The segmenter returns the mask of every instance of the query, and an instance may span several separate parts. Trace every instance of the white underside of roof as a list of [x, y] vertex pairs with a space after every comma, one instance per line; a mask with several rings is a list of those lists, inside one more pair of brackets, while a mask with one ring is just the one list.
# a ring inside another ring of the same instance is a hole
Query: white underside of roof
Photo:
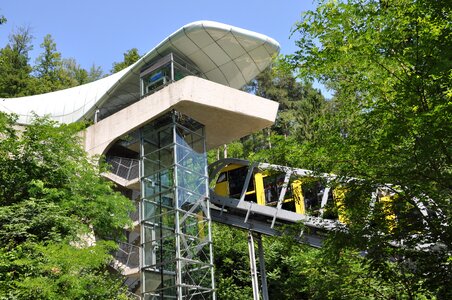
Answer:
[[92, 119], [96, 109], [107, 115], [140, 100], [140, 85], [139, 74], [142, 69], [151, 62], [172, 52], [176, 53], [191, 60], [199, 69], [204, 77], [208, 80], [238, 89], [253, 79], [271, 63], [272, 57], [279, 52], [279, 44], [274, 40], [264, 35], [217, 22], [205, 21], [198, 21], [187, 25], [179, 29], [146, 54], [137, 62], [124, 70], [107, 77], [91, 83], [64, 90], [38, 95], [8, 99], [0, 99], [0, 111], [17, 114], [19, 118], [18, 123], [27, 124], [32, 120], [34, 113], [40, 116], [48, 115], [53, 119], [63, 123], [70, 123], [85, 119]]

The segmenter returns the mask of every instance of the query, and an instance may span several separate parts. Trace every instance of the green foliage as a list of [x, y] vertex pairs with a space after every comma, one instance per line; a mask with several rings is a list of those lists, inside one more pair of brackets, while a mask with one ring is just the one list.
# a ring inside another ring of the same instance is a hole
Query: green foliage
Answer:
[[251, 299], [253, 294], [251, 286], [251, 279], [249, 271], [249, 264], [247, 240], [247, 236], [246, 232], [227, 226], [219, 224], [213, 224], [212, 229], [212, 235], [214, 250], [214, 259], [217, 295], [218, 299], [240, 300]]
[[266, 264], [268, 276], [270, 299], [389, 299], [403, 296], [399, 291], [400, 287], [394, 286], [375, 277], [373, 271], [365, 267], [362, 257], [357, 253], [345, 251], [336, 259], [330, 259], [325, 251], [299, 244], [292, 238], [288, 236], [280, 238], [269, 238], [264, 240], [265, 244]]
[[88, 72], [88, 82], [96, 81], [97, 80], [102, 78], [103, 76], [103, 72], [101, 67], [94, 64], [90, 67], [90, 68]]
[[[243, 140], [243, 158], [339, 174], [336, 184], [347, 186], [345, 202], [348, 230], [333, 232], [321, 251], [304, 248], [285, 240], [264, 239], [271, 298], [280, 299], [450, 299], [452, 282], [450, 202], [452, 122], [451, 99], [452, 38], [451, 5], [434, 1], [367, 1], [353, 0], [348, 1], [320, 1], [316, 10], [305, 13], [295, 29], [299, 51], [286, 59], [303, 81], [317, 79], [336, 92], [333, 100], [323, 101], [312, 93], [308, 101], [303, 100], [298, 81], [290, 78], [285, 65], [277, 64], [281, 72], [266, 73], [250, 88], [251, 92], [280, 102], [280, 113], [275, 127]], [[377, 202], [370, 211], [371, 194], [380, 184], [386, 184], [395, 195], [390, 208], [396, 220], [388, 220], [385, 204]], [[238, 278], [227, 275], [224, 280], [236, 289], [247, 284], [237, 283]], [[246, 249], [242, 249], [244, 257], [247, 253]]]
[[90, 80], [88, 71], [84, 69], [78, 64], [74, 58], [69, 58], [65, 59], [61, 59], [61, 72], [66, 73], [67, 77], [73, 80], [72, 84], [79, 85], [87, 83], [94, 80]]
[[140, 59], [141, 55], [139, 53], [137, 48], [133, 48], [128, 50], [123, 54], [124, 60], [121, 62], [114, 62], [112, 68], [111, 73], [115, 73], [131, 65]]
[[50, 34], [47, 34], [44, 38], [44, 42], [40, 45], [44, 52], [37, 58], [37, 64], [35, 68], [37, 73], [37, 76], [42, 78], [47, 77], [49, 81], [57, 81], [57, 73], [58, 69], [61, 65], [61, 53], [58, 52], [56, 48], [56, 44]]
[[18, 299], [97, 299], [105, 298], [114, 299], [126, 299], [120, 280], [107, 273], [105, 266], [111, 258], [108, 252], [114, 249], [114, 244], [106, 242], [99, 242], [94, 246], [83, 248], [74, 247], [66, 243], [26, 243], [7, 252], [0, 251], [0, 280], [1, 284], [0, 295], [7, 299], [14, 297]]
[[71, 87], [90, 82], [89, 73], [78, 65], [74, 58], [68, 59], [63, 59], [61, 53], [57, 51], [56, 44], [50, 34], [49, 34], [44, 37], [44, 41], [41, 45], [43, 52], [37, 57], [35, 68], [34, 66], [36, 82], [34, 93], [39, 94], [54, 91]]
[[33, 37], [32, 36], [29, 28], [22, 27], [13, 32], [9, 37], [9, 43], [4, 48], [0, 49], [0, 97], [14, 97], [27, 95], [29, 94], [28, 90], [31, 84], [31, 79], [30, 72], [33, 70], [29, 64], [29, 53], [32, 49], [31, 41]]
[[[111, 185], [99, 175], [102, 170], [96, 167], [96, 162], [87, 158], [77, 136], [82, 124], [59, 125], [45, 118], [36, 118], [31, 125], [19, 131], [14, 125], [16, 117], [1, 113], [0, 118], [0, 287], [0, 298], [37, 299], [52, 299], [121, 298], [124, 293], [118, 280], [108, 272], [108, 264], [111, 259], [110, 253], [114, 248], [114, 244], [100, 239], [121, 239], [124, 225], [130, 225], [129, 213], [133, 208], [129, 200], [113, 190]], [[95, 236], [97, 240], [94, 245], [90, 242]]]
[[304, 162], [305, 149], [305, 145], [299, 142], [295, 137], [291, 136], [286, 137], [279, 135], [275, 135], [270, 138], [271, 148], [263, 149], [254, 153], [249, 153], [248, 159], [259, 162], [266, 162], [279, 165], [296, 167], [297, 166], [301, 166]]
[[[228, 157], [261, 159], [273, 163], [278, 163], [285, 164], [280, 160], [270, 160], [270, 157], [265, 157], [271, 152], [276, 156], [277, 151], [272, 150], [276, 143], [286, 143], [296, 146], [291, 142], [296, 140], [298, 145], [302, 142], [310, 142], [314, 137], [318, 120], [328, 108], [328, 103], [318, 90], [314, 89], [311, 84], [302, 82], [296, 79], [291, 70], [287, 68], [287, 63], [280, 58], [276, 58], [273, 63], [272, 67], [267, 69], [248, 85], [244, 87], [244, 90], [259, 96], [275, 101], [279, 103], [279, 108], [277, 118], [275, 124], [271, 127], [255, 133], [241, 139], [240, 142], [234, 142], [227, 145], [225, 150], [222, 146], [215, 151], [211, 152], [210, 157], [220, 159], [226, 156]], [[289, 165], [296, 166], [297, 164], [290, 163]], [[262, 152], [267, 154], [257, 154]]]
[[[263, 237], [263, 241], [269, 294], [269, 299], [390, 299], [409, 299], [404, 290], [404, 286], [400, 283], [383, 280], [377, 276], [375, 271], [370, 268], [360, 253], [349, 250], [343, 251], [336, 256], [332, 256], [329, 249], [316, 249], [298, 243], [292, 234], [287, 233], [281, 237]], [[213, 229], [214, 251], [217, 293], [218, 299], [252, 299], [252, 292], [246, 232], [223, 225], [214, 224]], [[423, 295], [418, 293], [415, 299], [426, 299]], [[299, 228], [293, 228], [299, 233]], [[430, 295], [426, 291], [424, 295]]]
[[275, 124], [273, 125], [271, 135], [295, 136], [301, 141], [308, 141], [312, 139], [315, 128], [315, 122], [318, 116], [322, 114], [326, 103], [324, 98], [319, 91], [315, 90], [311, 84], [298, 81], [290, 69], [289, 70], [283, 60], [279, 58], [274, 61], [273, 66], [263, 72], [248, 86], [248, 90], [259, 96], [278, 102], [280, 106]]
[[33, 48], [32, 42], [33, 38], [30, 29], [22, 27], [10, 35], [9, 42], [4, 48], [0, 49], [0, 97], [10, 98], [44, 93], [72, 87], [94, 81], [102, 77], [102, 72], [101, 68], [94, 65], [88, 71], [84, 69], [72, 58], [67, 59], [62, 57], [61, 53], [57, 51], [56, 43], [50, 35], [46, 35], [41, 45], [43, 51], [38, 57], [34, 66], [29, 65], [29, 53]]
[[[450, 4], [427, 1], [406, 0], [400, 1], [355, 1], [320, 1], [316, 10], [305, 13], [293, 34], [299, 34], [297, 44], [300, 50], [290, 58], [300, 77], [317, 78], [336, 92], [330, 108], [319, 120], [314, 139], [306, 147], [304, 166], [325, 172], [333, 172], [344, 178], [357, 177], [359, 181], [348, 183], [349, 190], [354, 190], [356, 194], [347, 196], [346, 205], [350, 213], [349, 233], [337, 233], [330, 250], [338, 252], [345, 247], [369, 250], [365, 259], [381, 278], [403, 286], [405, 295], [412, 299], [427, 289], [440, 299], [451, 298], [450, 289], [445, 287], [452, 285], [450, 255], [452, 240], [450, 216], [451, 182], [452, 103], [450, 95], [452, 58], [450, 46], [452, 39]], [[369, 192], [375, 189], [376, 184], [391, 183], [397, 196], [393, 208], [397, 213], [396, 226], [392, 229], [384, 215], [382, 205], [377, 203], [374, 211], [368, 214]], [[425, 215], [419, 208], [420, 202], [430, 214]]]

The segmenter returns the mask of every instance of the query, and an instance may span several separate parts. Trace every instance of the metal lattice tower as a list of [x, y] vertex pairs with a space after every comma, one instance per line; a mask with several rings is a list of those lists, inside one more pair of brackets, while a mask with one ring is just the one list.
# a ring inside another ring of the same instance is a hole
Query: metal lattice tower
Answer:
[[177, 112], [172, 111], [152, 122], [141, 129], [141, 187], [142, 195], [141, 206], [142, 286], [143, 299], [215, 299], [211, 228], [209, 211], [207, 165], [204, 126], [196, 121]]

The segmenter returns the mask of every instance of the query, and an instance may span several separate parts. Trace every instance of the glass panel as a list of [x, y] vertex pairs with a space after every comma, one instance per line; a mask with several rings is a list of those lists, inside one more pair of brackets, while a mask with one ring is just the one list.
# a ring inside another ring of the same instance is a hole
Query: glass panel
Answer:
[[182, 188], [178, 188], [177, 191], [178, 207], [185, 210], [189, 210], [191, 206], [191, 204], [195, 203], [200, 200], [205, 200], [205, 195], [199, 194]]
[[183, 218], [181, 218], [180, 222], [181, 232], [186, 235], [192, 236], [193, 237], [197, 237], [199, 232], [198, 231], [198, 222], [203, 220], [203, 216], [202, 211], [199, 211], [199, 214], [191, 213], [186, 213]]
[[333, 188], [331, 188], [330, 190], [329, 188], [328, 196], [326, 204], [323, 209], [323, 218], [328, 219], [338, 219], [338, 203], [335, 203], [335, 200], [333, 196]]
[[[162, 193], [167, 193], [171, 191], [174, 185], [173, 172], [172, 170], [163, 170], [160, 172], [146, 177], [142, 179], [143, 191], [143, 197], [147, 199], [157, 194]], [[172, 198], [172, 195], [168, 196]]]
[[204, 263], [194, 262], [187, 262], [183, 264], [182, 272], [183, 276], [182, 279], [184, 284], [191, 285], [193, 286], [192, 291], [193, 293], [193, 288], [201, 286], [206, 286], [211, 281], [210, 274], [210, 267]]
[[176, 117], [176, 122], [183, 127], [193, 132], [195, 132], [199, 130], [201, 130], [200, 132], [204, 132], [202, 130], [203, 128], [204, 126], [195, 120], [189, 117], [182, 114], [177, 114]]
[[173, 118], [172, 114], [169, 113], [161, 116], [157, 119], [144, 126], [142, 129], [142, 135], [143, 137], [153, 141], [154, 140], [156, 140], [154, 138], [150, 138], [150, 134], [151, 135], [157, 134], [155, 133], [162, 130], [167, 126], [172, 124], [173, 122]]
[[[179, 80], [189, 75], [196, 76], [202, 76], [200, 71], [193, 64], [188, 62], [188, 61], [177, 56], [171, 53], [157, 60], [152, 64], [141, 70], [140, 74], [142, 90], [141, 91], [141, 95], [147, 95], [160, 89], [171, 82]], [[171, 73], [171, 66], [173, 66], [174, 74]]]
[[167, 168], [171, 168], [173, 164], [174, 160], [174, 151], [172, 146], [166, 147], [146, 154], [144, 158], [144, 177], [161, 169]]
[[173, 143], [173, 130], [171, 126], [169, 126], [163, 129], [157, 132], [159, 145], [161, 147], [164, 147]]
[[177, 168], [177, 175], [178, 181], [177, 185], [182, 188], [189, 191], [205, 197], [207, 196], [206, 186], [206, 182], [207, 178], [197, 173], [181, 167]]
[[[198, 153], [200, 153], [200, 154], [205, 152], [205, 146], [204, 139], [203, 137], [199, 137], [201, 138], [192, 139], [191, 144], [191, 148]], [[193, 135], [193, 137], [198, 137], [194, 135]]]
[[192, 132], [185, 128], [178, 126], [176, 130], [176, 143], [191, 149], [192, 151], [197, 152], [203, 155], [205, 151], [204, 146], [204, 137], [196, 134]]
[[144, 266], [149, 266], [156, 265], [157, 261], [156, 260], [156, 254], [155, 252], [156, 248], [153, 242], [150, 242], [143, 244], [144, 258]]
[[319, 179], [306, 177], [301, 179], [302, 183], [302, 191], [305, 204], [307, 212], [312, 215], [318, 216], [320, 208], [324, 190], [324, 186], [322, 184]]
[[[145, 231], [145, 243], [143, 243], [144, 259], [144, 267], [152, 267], [155, 269], [159, 269], [163, 265], [170, 264], [172, 265], [175, 260], [175, 237], [174, 230], [162, 228], [158, 226], [146, 226]], [[166, 266], [164, 270], [167, 270]]]
[[[273, 204], [277, 205], [276, 204], [276, 203], [279, 199], [282, 189], [285, 177], [285, 173], [275, 173], [277, 174], [272, 174], [264, 177], [263, 180], [265, 193], [266, 203]], [[286, 197], [292, 195], [292, 193], [290, 185], [288, 185], [287, 190], [285, 195], [285, 199], [289, 199]]]
[[[193, 299], [208, 299], [211, 294], [212, 280], [210, 229], [209, 223], [204, 214], [205, 206], [204, 202], [207, 195], [207, 164], [205, 151], [204, 130], [202, 125], [190, 118], [176, 112], [171, 112], [149, 125], [143, 130], [142, 176], [142, 221], [143, 235], [141, 239], [143, 247], [143, 266], [146, 271], [147, 286], [145, 290], [145, 298], [152, 300], [155, 296], [159, 299], [176, 298], [176, 289], [186, 282], [193, 287], [183, 290]], [[177, 267], [181, 268], [183, 278], [175, 277]], [[205, 289], [209, 290], [208, 295], [203, 295]], [[154, 74], [152, 69], [145, 76]], [[187, 266], [187, 262], [194, 265], [191, 267]]]
[[176, 81], [181, 79], [186, 76], [192, 75], [193, 76], [197, 76], [201, 73], [198, 70], [191, 65], [183, 61], [179, 58], [175, 57], [174, 66], [175, 73], [174, 76], [174, 80]]
[[142, 90], [142, 95], [145, 95], [153, 92], [161, 88], [171, 82], [171, 65], [172, 64], [168, 63], [167, 64], [156, 70], [146, 75], [141, 78], [142, 82], [143, 92]]
[[155, 151], [159, 149], [158, 143], [155, 140], [153, 141], [147, 139], [143, 139], [144, 154], [145, 153], [150, 153]]
[[248, 167], [241, 167], [236, 169], [235, 169], [228, 172], [229, 184], [229, 189], [230, 197], [239, 199], [245, 182], [246, 176], [248, 172]]
[[[174, 211], [173, 207], [173, 203], [172, 192], [171, 194], [159, 195], [156, 197], [148, 199], [143, 199], [143, 221], [153, 223], [157, 223], [162, 222], [162, 217], [166, 225], [171, 223], [166, 222], [167, 214]], [[167, 225], [172, 227], [174, 225]]]
[[[160, 271], [156, 271], [144, 270], [144, 281], [145, 285], [144, 292], [153, 292], [149, 293], [157, 297], [158, 298], [147, 298], [150, 299], [162, 299], [157, 296], [164, 291], [166, 285], [170, 288], [174, 288], [175, 284], [175, 275], [168, 272]], [[165, 292], [169, 294], [170, 290]]]
[[145, 200], [143, 200], [143, 215], [142, 220], [150, 220], [151, 217], [155, 216], [158, 212], [158, 205], [152, 202]]

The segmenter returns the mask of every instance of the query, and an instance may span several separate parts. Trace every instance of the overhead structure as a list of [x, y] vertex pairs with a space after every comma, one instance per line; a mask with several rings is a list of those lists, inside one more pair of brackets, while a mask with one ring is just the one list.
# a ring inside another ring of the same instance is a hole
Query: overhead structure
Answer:
[[94, 120], [96, 114], [99, 119], [103, 119], [141, 99], [143, 95], [140, 91], [140, 77], [146, 67], [171, 53], [175, 54], [181, 59], [183, 66], [191, 65], [185, 72], [232, 88], [238, 89], [253, 79], [269, 65], [273, 56], [279, 51], [279, 44], [267, 36], [225, 24], [209, 21], [197, 21], [184, 26], [169, 36], [135, 63], [124, 70], [97, 81], [72, 88], [45, 94], [9, 99], [0, 99], [0, 111], [18, 114], [18, 123], [27, 124], [33, 119], [33, 113], [41, 116], [46, 115], [62, 123], [69, 123], [84, 120]]

